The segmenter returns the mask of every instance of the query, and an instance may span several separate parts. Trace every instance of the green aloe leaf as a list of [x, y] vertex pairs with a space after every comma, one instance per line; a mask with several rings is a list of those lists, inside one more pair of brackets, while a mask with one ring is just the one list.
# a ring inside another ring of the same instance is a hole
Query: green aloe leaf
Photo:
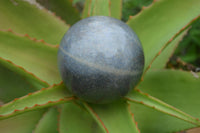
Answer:
[[95, 0], [93, 9], [92, 14], [94, 16], [101, 16], [99, 15], [104, 16], [110, 16], [109, 1], [110, 0]]
[[46, 8], [56, 13], [56, 15], [58, 15], [68, 23], [66, 24], [73, 24], [77, 21], [80, 20], [80, 15], [78, 11], [74, 6], [73, 8], [72, 0], [35, 0], [38, 2]]
[[[200, 73], [196, 73], [186, 72], [179, 70], [159, 70], [155, 71], [149, 71], [145, 77], [143, 82], [137, 87], [144, 92], [149, 94], [160, 99], [161, 100], [177, 108], [184, 112], [193, 116], [193, 117], [200, 118], [199, 110], [200, 110], [199, 98], [200, 90], [199, 88], [200, 84]], [[192, 124], [186, 122], [175, 117], [170, 116], [166, 114], [161, 113], [152, 108], [152, 109], [140, 103], [141, 104], [131, 104], [132, 106], [132, 110], [135, 115], [135, 118], [142, 133], [156, 132], [165, 133], [181, 131], [187, 129], [195, 127], [197, 127], [197, 124], [196, 126]], [[168, 125], [164, 127], [163, 129], [163, 125]]]
[[28, 72], [22, 68], [14, 64], [10, 61], [4, 59], [0, 57], [0, 101], [4, 103], [6, 103], [14, 99], [35, 91], [42, 88], [43, 87], [48, 87], [48, 84], [42, 81], [37, 77], [33, 75], [34, 74]]
[[69, 27], [63, 22], [57, 18], [56, 19], [55, 15], [51, 14], [47, 11], [43, 9], [40, 9], [34, 5], [29, 4], [29, 3], [22, 0], [1, 0], [0, 3], [0, 11], [1, 9], [0, 16], [1, 19], [0, 24], [0, 29], [11, 29], [16, 32], [23, 34], [29, 34], [29, 35], [38, 39], [43, 39], [47, 42], [53, 44], [59, 44], [62, 37]]
[[158, 53], [162, 50], [183, 31], [187, 28], [187, 26], [191, 25], [194, 19], [196, 20], [198, 16], [200, 13], [200, 1], [198, 0], [175, 0], [177, 1], [171, 0], [162, 0], [158, 1], [154, 1], [152, 5], [146, 8], [137, 15], [131, 18], [127, 23], [138, 35], [140, 39], [144, 49], [145, 57], [145, 69], [149, 66]]
[[62, 133], [80, 133], [101, 133], [103, 132], [101, 128], [99, 126], [95, 121], [91, 115], [83, 108], [81, 106], [79, 107], [78, 105], [69, 102], [69, 103], [62, 104], [60, 109], [59, 122], [59, 132]]
[[109, 5], [109, 0], [86, 0], [85, 3], [84, 9], [83, 11], [82, 18], [85, 18], [91, 16], [109, 16], [111, 15]]
[[122, 0], [110, 0], [110, 5], [111, 17], [118, 18], [116, 19], [121, 19], [122, 15]]
[[82, 14], [82, 18], [86, 18], [90, 16], [90, 12], [91, 4], [90, 0], [85, 0], [84, 7]]
[[139, 131], [133, 118], [131, 115], [131, 113], [128, 109], [127, 103], [126, 103], [122, 101], [114, 103], [102, 105], [94, 104], [90, 104], [84, 103], [85, 107], [94, 118], [97, 122], [104, 130], [105, 133], [130, 133], [139, 133]]
[[152, 63], [151, 68], [154, 69], [160, 69], [164, 68], [169, 60], [169, 59], [172, 55], [176, 48], [179, 44], [179, 43], [187, 33], [189, 28], [183, 32], [174, 39], [165, 49], [162, 53], [163, 54], [158, 55], [154, 62]]
[[31, 133], [34, 129], [36, 125], [46, 110], [47, 109], [42, 109], [44, 110], [40, 110], [28, 112], [14, 117], [3, 120], [0, 121], [0, 128], [1, 133]]
[[58, 83], [61, 81], [57, 65], [57, 52], [58, 48], [41, 42], [39, 42], [36, 40], [32, 40], [28, 37], [24, 37], [17, 34], [13, 32], [6, 32], [0, 31], [0, 57], [4, 58], [4, 59], [12, 61], [15, 64], [21, 66], [28, 71], [32, 73], [41, 79], [45, 81], [50, 84]]
[[126, 95], [126, 100], [127, 98], [130, 102], [134, 102], [137, 103], [142, 104], [149, 107], [162, 112], [170, 115], [181, 119], [194, 124], [200, 126], [200, 120], [196, 119], [198, 118], [193, 117], [174, 107], [158, 99], [153, 97], [146, 93], [144, 93], [139, 90], [135, 90], [137, 89], [133, 90], [127, 97]]
[[44, 114], [43, 115], [40, 120], [37, 124], [36, 127], [33, 132], [36, 133], [58, 133], [58, 129], [57, 131], [58, 125], [58, 110], [54, 107], [52, 108], [51, 108]]
[[32, 93], [30, 93], [27, 95], [14, 100], [0, 107], [0, 119], [4, 119], [9, 117], [29, 111], [37, 109], [43, 108], [57, 104], [63, 103], [67, 101], [73, 100], [74, 98], [68, 91], [63, 84], [57, 84], [59, 85], [55, 85], [48, 88], [44, 88], [36, 92]]

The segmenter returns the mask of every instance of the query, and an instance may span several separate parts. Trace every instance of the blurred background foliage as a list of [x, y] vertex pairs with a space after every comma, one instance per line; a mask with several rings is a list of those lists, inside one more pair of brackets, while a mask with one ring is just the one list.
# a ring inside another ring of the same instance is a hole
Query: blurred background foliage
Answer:
[[[174, 53], [174, 54], [171, 59], [171, 63], [175, 63], [174, 60], [178, 58], [182, 59], [183, 61], [193, 65], [195, 67], [200, 67], [200, 20], [199, 20], [194, 23], [193, 23], [191, 28], [188, 32], [188, 33], [183, 39], [178, 46], [178, 47]], [[196, 71], [199, 71], [199, 68], [196, 68]]]
[[147, 6], [151, 4], [153, 1], [154, 0], [123, 0], [123, 4], [122, 15], [122, 20], [126, 22], [129, 18], [129, 16], [133, 16], [137, 14], [137, 13], [141, 11], [143, 6]]

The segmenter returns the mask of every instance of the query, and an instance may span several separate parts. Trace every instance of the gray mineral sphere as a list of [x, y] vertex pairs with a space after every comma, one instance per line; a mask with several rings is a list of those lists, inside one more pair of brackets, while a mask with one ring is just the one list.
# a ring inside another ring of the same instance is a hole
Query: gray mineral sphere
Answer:
[[69, 90], [76, 96], [85, 101], [93, 103], [109, 103], [113, 101], [117, 100], [126, 95], [130, 90], [134, 88], [140, 79], [143, 72], [144, 64], [144, 56], [142, 47], [139, 40], [137, 36], [128, 25], [119, 20], [110, 17], [102, 16], [94, 16], [82, 20], [73, 25], [64, 36], [61, 42], [58, 53], [58, 59], [59, 69], [63, 80]]

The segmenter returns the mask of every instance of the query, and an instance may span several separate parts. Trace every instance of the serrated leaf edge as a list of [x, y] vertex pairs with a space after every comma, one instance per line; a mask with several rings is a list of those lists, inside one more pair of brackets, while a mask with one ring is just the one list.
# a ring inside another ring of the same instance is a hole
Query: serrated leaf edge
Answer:
[[68, 26], [70, 26], [63, 20], [62, 19], [62, 18], [56, 15], [54, 12], [50, 11], [36, 1], [34, 1], [42, 7], [41, 9], [39, 8], [34, 4], [32, 4], [28, 1], [23, 0], [25, 1], [23, 2], [26, 2], [32, 6], [33, 6], [38, 9], [47, 13], [48, 14], [49, 14], [61, 22]]
[[19, 69], [23, 71], [23, 72], [28, 74], [32, 76], [33, 77], [46, 85], [46, 87], [50, 86], [50, 84], [49, 84], [45, 81], [41, 79], [32, 73], [28, 71], [24, 68], [23, 67], [16, 64], [9, 60], [5, 59], [1, 57], [0, 56], [0, 60], [2, 60], [6, 62]]
[[46, 88], [42, 88], [39, 90], [32, 93], [28, 93], [28, 94], [19, 98], [15, 98], [14, 100], [3, 105], [3, 106], [7, 106], [7, 105], [12, 103], [13, 102], [17, 100], [22, 99], [31, 95], [36, 94], [49, 89], [52, 89], [53, 87], [61, 85], [63, 82], [62, 80], [59, 84], [54, 84]]
[[15, 35], [19, 37], [26, 38], [32, 41], [37, 43], [41, 43], [49, 47], [56, 48], [60, 47], [59, 46], [59, 44], [53, 45], [55, 44], [50, 44], [44, 41], [44, 39], [37, 40], [36, 38], [30, 37], [27, 33], [25, 34], [21, 34], [16, 32], [11, 29], [6, 29], [8, 30], [2, 29], [0, 29], [1, 32], [13, 33], [11, 34]]
[[61, 109], [62, 105], [61, 107], [57, 107], [58, 114], [57, 119], [57, 131], [60, 133], [60, 121], [61, 113]]
[[96, 112], [85, 102], [83, 102], [83, 104], [85, 107], [96, 120], [96, 121], [99, 125], [105, 132], [105, 133], [109, 133], [108, 129], [107, 128]]
[[138, 127], [138, 121], [137, 123], [134, 117], [134, 114], [132, 112], [130, 108], [130, 104], [128, 104], [128, 110], [132, 118], [132, 119], [136, 126], [136, 130], [137, 129], [139, 133], [141, 133], [139, 128]]
[[187, 30], [185, 34], [183, 34], [183, 37], [176, 43], [178, 44], [174, 44], [177, 46], [174, 47], [172, 52], [169, 58], [165, 65], [167, 65], [167, 62], [169, 62], [170, 59], [173, 55], [175, 51], [179, 45], [180, 43], [183, 39], [188, 33], [189, 29], [190, 31], [191, 26], [186, 29]]
[[155, 56], [152, 60], [149, 65], [145, 71], [143, 75], [144, 76], [147, 71], [151, 68], [151, 65], [153, 62], [161, 53], [173, 40], [175, 40], [178, 35], [179, 35], [188, 28], [189, 28], [189, 26], [199, 18], [200, 18], [200, 15], [199, 15], [193, 19], [188, 23], [180, 30], [165, 44], [163, 46], [160, 50]]
[[152, 106], [147, 104], [142, 101], [132, 100], [134, 99], [127, 97], [129, 96], [123, 97], [127, 100], [131, 102], [132, 102], [144, 105], [147, 107], [154, 109], [161, 112], [177, 118], [193, 124], [199, 126], [200, 126], [200, 121], [199, 119], [192, 116], [172, 106], [152, 96], [147, 93], [145, 93], [138, 89], [135, 89], [135, 91], [136, 91], [142, 95], [147, 97], [167, 107], [168, 108], [170, 108], [179, 113], [181, 113], [181, 114], [186, 116], [194, 120], [195, 121], [190, 121], [182, 118], [178, 116], [167, 112], [155, 107], [156, 106]]
[[152, 7], [155, 3], [159, 2], [159, 0], [153, 0], [153, 1], [150, 5], [146, 6], [143, 6], [139, 13], [138, 13], [133, 16], [129, 16], [129, 18], [127, 22], [126, 22], [128, 25], [129, 21], [130, 21], [134, 18], [140, 15], [141, 13], [142, 15], [142, 12]]
[[141, 79], [137, 85], [137, 86], [143, 81], [144, 77], [149, 69], [150, 69], [152, 64], [155, 60], [162, 52], [163, 50], [164, 52], [164, 50], [172, 41], [176, 39], [176, 37], [182, 33], [183, 32], [190, 27], [191, 24], [195, 22], [199, 17], [200, 19], [200, 15], [199, 15], [193, 19], [188, 23], [181, 29], [173, 36], [171, 38], [168, 42], [164, 44], [157, 54], [154, 56], [149, 65], [146, 69], [146, 71], [145, 69]]
[[[57, 100], [53, 101], [49, 101], [45, 103], [41, 104], [34, 104], [33, 106], [29, 107], [24, 107], [24, 109], [14, 109], [14, 111], [10, 113], [6, 114], [0, 115], [0, 120], [3, 119], [4, 119], [14, 116], [18, 114], [20, 114], [24, 112], [32, 111], [33, 110], [47, 107], [63, 103], [67, 101], [75, 100], [77, 98], [73, 96], [69, 96], [71, 97], [67, 97], [61, 98]], [[12, 101], [1, 106], [0, 107], [1, 108], [8, 105], [13, 103], [18, 100], [22, 99], [31, 95], [39, 93], [42, 91], [44, 91], [52, 88], [56, 86], [58, 86], [62, 84], [62, 82], [58, 84], [55, 84], [47, 88], [43, 88], [38, 91], [32, 93], [28, 93], [28, 94], [22, 97], [18, 98], [16, 98]]]
[[[3, 119], [9, 118], [16, 115], [21, 114], [25, 112], [26, 112], [42, 108], [44, 108], [55, 105], [65, 103], [67, 101], [73, 100], [76, 98], [72, 97], [67, 97], [69, 98], [62, 98], [58, 100], [54, 101], [48, 101], [47, 103], [41, 104], [36, 104], [31, 107], [25, 107], [25, 108], [20, 110], [16, 109], [11, 113], [3, 115], [0, 115], [0, 120]], [[17, 100], [16, 98], [15, 100]]]

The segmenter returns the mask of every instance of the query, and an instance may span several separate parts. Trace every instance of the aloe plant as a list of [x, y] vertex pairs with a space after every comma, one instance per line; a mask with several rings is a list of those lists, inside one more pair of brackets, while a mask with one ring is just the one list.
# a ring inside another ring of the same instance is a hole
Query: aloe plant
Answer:
[[[87, 103], [78, 99], [70, 93], [62, 82], [57, 67], [57, 52], [59, 45], [61, 39], [70, 26], [67, 21], [71, 24], [86, 17], [99, 15], [108, 16], [121, 19], [122, 0], [86, 0], [84, 6], [81, 16], [77, 9], [72, 5], [72, 1], [68, 0], [57, 1], [49, 0], [48, 2], [54, 5], [53, 10], [57, 13], [52, 13], [46, 9], [34, 4], [20, 0], [0, 0], [0, 7], [0, 101], [1, 105], [0, 110], [0, 131], [3, 133], [28, 133], [32, 132], [37, 133], [54, 133], [58, 132], [63, 133], [92, 133], [96, 132], [101, 133], [163, 133], [176, 132], [200, 126], [200, 106], [199, 102], [200, 84], [200, 73], [196, 73], [182, 70], [166, 69], [165, 65], [178, 43], [184, 36], [192, 24], [200, 18], [200, 0], [154, 0], [151, 5], [142, 9], [141, 12], [134, 16], [130, 16], [126, 23], [134, 30], [139, 37], [143, 46], [145, 57], [145, 66], [143, 75], [141, 80], [138, 84], [127, 96], [123, 97], [120, 101], [109, 104], [104, 104], [100, 105]], [[56, 15], [61, 14], [60, 7], [62, 7], [68, 14], [64, 21]]]

